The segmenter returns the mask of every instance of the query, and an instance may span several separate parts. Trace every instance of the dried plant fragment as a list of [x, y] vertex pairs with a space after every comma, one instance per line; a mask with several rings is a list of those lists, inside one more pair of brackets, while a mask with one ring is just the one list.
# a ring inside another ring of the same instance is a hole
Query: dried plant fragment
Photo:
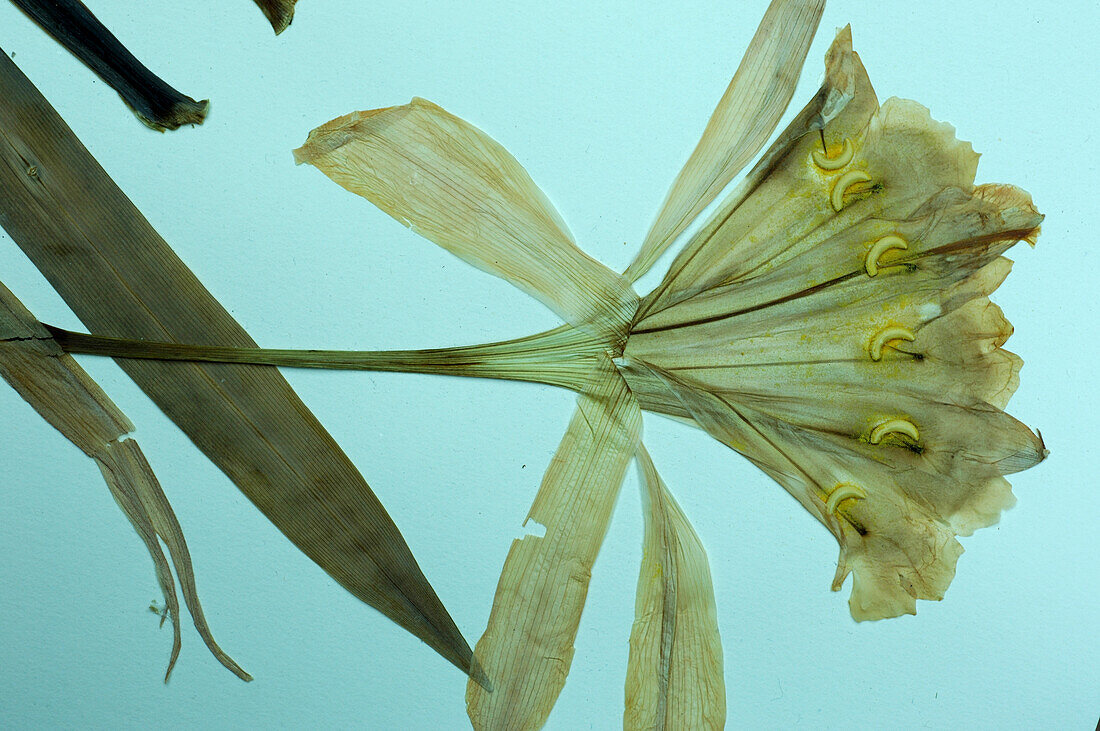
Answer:
[[646, 521], [642, 561], [638, 584], [634, 625], [631, 633], [624, 722], [624, 729], [653, 729], [661, 731], [680, 729], [724, 729], [726, 712], [722, 648], [717, 623], [717, 612], [708, 561], [700, 540], [656, 470], [647, 451], [641, 446], [637, 455], [641, 473]]
[[475, 647], [475, 655], [494, 685], [492, 693], [470, 681], [466, 696], [469, 715], [475, 729], [508, 729], [516, 731], [542, 728], [564, 684], [574, 653], [573, 645], [586, 596], [592, 567], [607, 530], [613, 508], [628, 465], [640, 443], [641, 415], [637, 402], [606, 356], [590, 388], [579, 397], [576, 412], [548, 469], [527, 518], [546, 527], [544, 537], [527, 536], [514, 541], [503, 568], [486, 631]]
[[[418, 637], [465, 672], [471, 672], [471, 650], [420, 569], [389, 515], [350, 461], [275, 369], [260, 366], [216, 365], [120, 360], [119, 365], [286, 536], [345, 588]], [[255, 347], [255, 343], [194, 276], [119, 189], [6, 54], [0, 53], [0, 190], [0, 223], [91, 331], [132, 339]]]
[[298, 0], [255, 0], [256, 4], [261, 10], [272, 26], [276, 35], [282, 33], [292, 23], [295, 5]]
[[88, 9], [80, 0], [12, 0], [14, 4], [116, 91], [143, 124], [157, 131], [174, 130], [184, 125], [202, 124], [209, 109], [208, 100], [197, 101], [179, 92], [146, 68]]
[[[897, 98], [880, 105], [844, 28], [826, 55], [826, 83], [754, 167], [742, 184], [678, 255], [662, 283], [639, 303], [623, 347], [607, 336], [608, 353], [642, 407], [704, 427], [783, 485], [836, 536], [841, 546], [836, 589], [849, 571], [855, 571], [850, 609], [856, 620], [913, 613], [917, 599], [941, 599], [962, 549], [955, 537], [996, 521], [1013, 500], [1005, 475], [1039, 462], [1047, 454], [1041, 438], [1001, 411], [1017, 383], [1020, 359], [1001, 349], [1012, 329], [987, 298], [1009, 271], [1002, 253], [1021, 239], [1034, 243], [1041, 219], [1026, 193], [1007, 185], [974, 185], [977, 155], [923, 107]], [[481, 185], [468, 185], [488, 148], [495, 159], [507, 155], [486, 138], [427, 102], [338, 119], [324, 127], [326, 157], [320, 168], [403, 223], [534, 294], [577, 327], [590, 327], [592, 310], [562, 307], [552, 267], [531, 257], [531, 227], [565, 231], [546, 207], [531, 206], [532, 196], [499, 195], [486, 175]], [[714, 131], [754, 100], [738, 96], [756, 85], [735, 82], [671, 193], [627, 279], [636, 279], [740, 167], [739, 147], [753, 142], [755, 154], [780, 113], [771, 107], [762, 129], [730, 132], [728, 140]], [[480, 691], [470, 691], [474, 725], [524, 728], [542, 724], [544, 699], [557, 694], [560, 679], [515, 670], [516, 678], [493, 679], [520, 688], [500, 704], [515, 716], [484, 715]], [[769, 16], [802, 17], [780, 43], [794, 50], [812, 33], [817, 17], [810, 5], [774, 1]], [[520, 625], [503, 619], [499, 591], [488, 639]], [[745, 60], [750, 69], [787, 60], [781, 51], [769, 62], [765, 53]], [[358, 154], [327, 156], [327, 150], [371, 140]], [[607, 313], [622, 312], [622, 298], [604, 296]], [[518, 214], [500, 210], [512, 198], [524, 198]], [[476, 254], [484, 228], [493, 254]], [[517, 634], [537, 659], [539, 641]], [[514, 270], [501, 271], [499, 260], [518, 261]]]
[[163, 492], [135, 440], [125, 437], [134, 427], [70, 355], [65, 354], [9, 290], [0, 282], [0, 375], [45, 419], [97, 463], [113, 495], [150, 553], [173, 627], [173, 646], [165, 678], [167, 682], [180, 650], [179, 606], [171, 569], [161, 550], [159, 539], [167, 545], [189, 610], [204, 641], [220, 663], [246, 681], [253, 679], [218, 646], [211, 634], [198, 599], [190, 557], [181, 529]]

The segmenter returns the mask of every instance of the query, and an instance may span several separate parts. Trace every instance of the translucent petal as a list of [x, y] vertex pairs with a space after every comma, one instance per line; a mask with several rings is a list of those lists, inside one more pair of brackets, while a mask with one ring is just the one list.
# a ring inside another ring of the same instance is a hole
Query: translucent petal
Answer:
[[645, 512], [645, 533], [627, 675], [624, 729], [724, 729], [726, 709], [722, 651], [713, 586], [705, 550], [692, 527], [657, 472], [644, 445], [638, 451]]
[[361, 195], [406, 226], [477, 267], [502, 278], [542, 301], [568, 322], [616, 344], [622, 340], [638, 301], [627, 280], [584, 254], [575, 244], [556, 210], [518, 162], [488, 135], [430, 102], [417, 98], [407, 105], [354, 113], [334, 120], [312, 131], [304, 146], [295, 152], [296, 160], [312, 164], [351, 192]]
[[639, 252], [624, 274], [633, 282], [641, 277], [677, 237], [763, 147], [789, 103], [825, 5], [825, 0], [773, 0], [749, 46], [734, 77], [712, 115], [697, 146], [676, 179]]
[[579, 397], [576, 412], [549, 467], [527, 519], [546, 527], [544, 537], [526, 536], [513, 542], [499, 580], [487, 629], [475, 647], [475, 656], [494, 687], [491, 692], [472, 681], [467, 686], [467, 711], [475, 729], [536, 729], [542, 727], [564, 684], [573, 656], [573, 645], [588, 589], [592, 566], [604, 538], [625, 471], [640, 442], [641, 416], [637, 402], [606, 356], [591, 387]]

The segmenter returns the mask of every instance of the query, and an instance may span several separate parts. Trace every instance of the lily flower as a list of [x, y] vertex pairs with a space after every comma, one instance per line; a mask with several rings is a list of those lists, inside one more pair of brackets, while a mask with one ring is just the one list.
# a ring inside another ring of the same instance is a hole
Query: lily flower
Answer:
[[722, 656], [709, 569], [703, 547], [642, 446], [642, 410], [663, 414], [703, 429], [771, 475], [836, 537], [841, 548], [833, 590], [854, 573], [850, 610], [857, 621], [915, 613], [916, 599], [941, 600], [962, 549], [955, 537], [993, 523], [1014, 500], [1004, 475], [1032, 466], [1047, 454], [1041, 438], [1001, 411], [1017, 385], [1021, 360], [1001, 348], [1012, 329], [988, 296], [1009, 272], [1003, 253], [1018, 240], [1034, 243], [1042, 219], [1025, 192], [1007, 185], [974, 185], [977, 154], [920, 106], [897, 98], [879, 103], [845, 27], [827, 52], [825, 83], [714, 214], [688, 239], [658, 288], [640, 298], [632, 287], [764, 146], [786, 108], [825, 2], [774, 0], [694, 152], [680, 173], [633, 263], [620, 275], [581, 252], [556, 210], [518, 162], [488, 135], [428, 101], [350, 114], [315, 129], [295, 156], [458, 257], [521, 288], [554, 310], [567, 324], [529, 338], [466, 348], [389, 352], [287, 351], [144, 345], [139, 351], [108, 339], [53, 332], [66, 349], [115, 355], [442, 373], [544, 382], [578, 391], [578, 406], [527, 515], [547, 530], [512, 543], [475, 657], [493, 685], [469, 682], [466, 701], [475, 729], [531, 729], [544, 724], [566, 679], [593, 566], [628, 466], [637, 459], [643, 477], [646, 529], [627, 679], [625, 725], [629, 728], [722, 728], [725, 718]]

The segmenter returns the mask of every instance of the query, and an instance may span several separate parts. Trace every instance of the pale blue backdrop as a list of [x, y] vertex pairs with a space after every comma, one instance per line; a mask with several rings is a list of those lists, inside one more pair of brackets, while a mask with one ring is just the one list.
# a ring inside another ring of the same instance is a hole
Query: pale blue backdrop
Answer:
[[[517, 336], [555, 325], [553, 314], [509, 286], [461, 263], [290, 157], [311, 128], [340, 114], [427, 97], [488, 131], [520, 160], [559, 208], [583, 247], [614, 268], [625, 267], [735, 68], [767, 2], [446, 2], [422, 0], [302, 0], [292, 28], [276, 39], [251, 2], [87, 1], [133, 51], [186, 93], [214, 100], [206, 125], [163, 135], [144, 130], [105, 87], [7, 3], [0, 3], [0, 42], [165, 238], [260, 343], [275, 347], [430, 347]], [[834, 539], [773, 482], [702, 433], [657, 417], [646, 417], [647, 445], [709, 550], [724, 642], [730, 728], [1091, 728], [1100, 712], [1098, 566], [1096, 273], [1098, 176], [1096, 3], [832, 1], [828, 7], [795, 100], [799, 108], [816, 88], [833, 28], [848, 23], [879, 95], [917, 98], [983, 153], [978, 180], [1014, 183], [1029, 190], [1047, 217], [1037, 250], [1017, 247], [1015, 271], [994, 297], [1018, 329], [1008, 346], [1028, 362], [1010, 412], [1042, 432], [1053, 453], [1047, 463], [1012, 479], [1020, 503], [998, 525], [962, 540], [967, 550], [944, 603], [920, 603], [917, 616], [857, 625], [848, 617], [847, 594], [829, 592], [837, 553]], [[466, 728], [462, 675], [420, 643], [347, 594], [288, 543], [109, 361], [81, 359], [131, 419], [187, 533], [208, 618], [218, 640], [257, 680], [245, 685], [215, 663], [187, 625], [182, 656], [169, 685], [160, 683], [171, 639], [146, 608], [159, 594], [148, 558], [93, 466], [5, 386], [0, 391], [0, 727]], [[572, 409], [573, 396], [550, 387], [429, 377], [287, 371], [287, 376], [377, 490], [471, 644], [484, 628], [499, 571]], [[619, 728], [642, 527], [637, 480], [629, 476], [593, 578], [571, 673], [548, 728]], [[42, 319], [74, 329], [80, 325], [6, 235], [0, 233], [0, 278]]]

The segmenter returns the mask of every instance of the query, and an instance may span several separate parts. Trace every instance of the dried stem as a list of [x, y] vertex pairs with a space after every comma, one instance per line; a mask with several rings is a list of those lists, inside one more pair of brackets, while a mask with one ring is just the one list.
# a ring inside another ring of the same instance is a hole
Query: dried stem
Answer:
[[66, 351], [72, 353], [139, 359], [267, 365], [287, 367], [420, 373], [536, 382], [581, 391], [589, 381], [595, 357], [606, 350], [598, 341], [580, 331], [567, 326], [523, 338], [480, 345], [417, 350], [363, 351], [247, 348], [155, 342], [77, 333], [45, 325], [56, 341]]
[[209, 107], [209, 101], [197, 101], [179, 92], [148, 69], [78, 0], [12, 0], [16, 5], [50, 35], [92, 70], [118, 93], [143, 124], [157, 131], [172, 130], [187, 124], [202, 124]]

